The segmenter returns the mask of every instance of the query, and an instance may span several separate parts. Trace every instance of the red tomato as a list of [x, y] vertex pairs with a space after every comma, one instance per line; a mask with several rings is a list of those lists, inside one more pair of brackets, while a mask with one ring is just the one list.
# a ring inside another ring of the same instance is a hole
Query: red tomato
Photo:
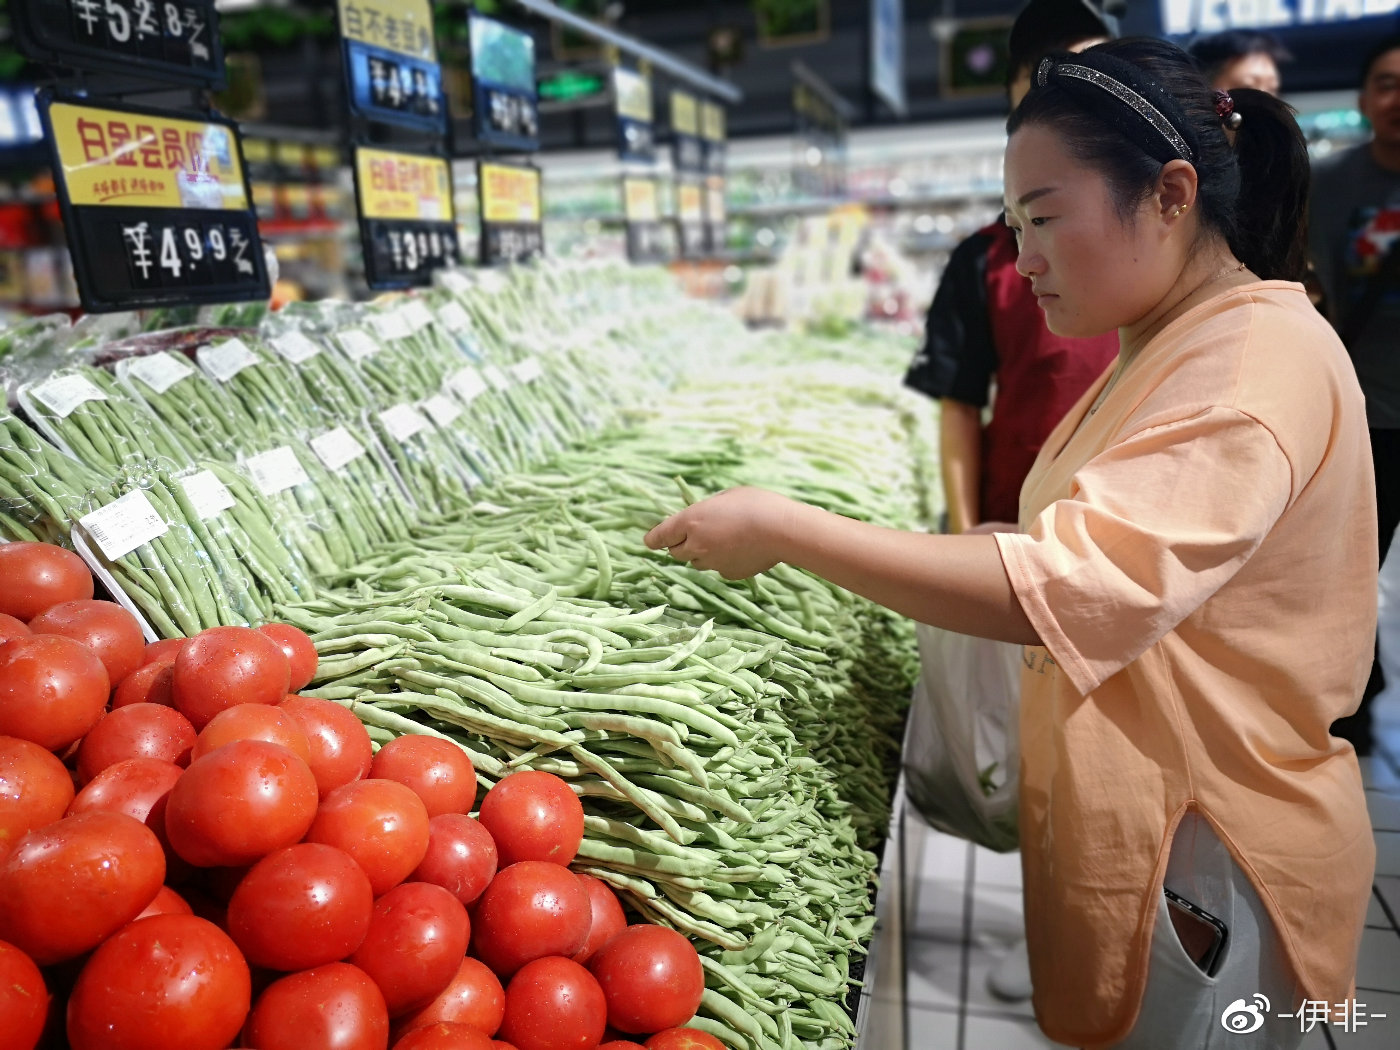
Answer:
[[716, 1037], [704, 1031], [688, 1027], [675, 1027], [654, 1034], [643, 1044], [647, 1050], [727, 1050], [725, 1044]]
[[412, 1030], [393, 1044], [395, 1050], [491, 1050], [494, 1042], [491, 1038], [468, 1026], [449, 1022], [437, 1022], [431, 1025]]
[[491, 1036], [497, 1032], [503, 1019], [505, 1006], [504, 991], [499, 979], [479, 960], [468, 957], [461, 960], [456, 974], [446, 988], [427, 1006], [406, 1016], [399, 1023], [397, 1033], [401, 1036], [416, 1028], [439, 1022], [462, 1024]]
[[94, 593], [93, 579], [87, 567], [77, 555], [70, 551], [50, 544], [26, 542], [0, 544], [0, 612], [28, 621], [56, 604], [72, 600], [91, 599]]
[[290, 670], [290, 683], [286, 693], [296, 693], [314, 679], [319, 657], [314, 644], [306, 633], [291, 625], [283, 623], [269, 623], [256, 629], [277, 643], [288, 659]]
[[187, 718], [171, 707], [149, 703], [140, 703], [122, 707], [103, 716], [84, 738], [78, 750], [77, 772], [80, 782], [86, 783], [104, 769], [120, 761], [135, 758], [153, 758], [183, 766], [188, 765], [196, 738], [195, 730]]
[[132, 614], [114, 602], [88, 599], [65, 602], [53, 606], [31, 620], [28, 625], [34, 634], [54, 634], [69, 637], [89, 647], [105, 665], [111, 683], [118, 683], [141, 665], [145, 642], [140, 625]]
[[232, 742], [192, 762], [171, 792], [166, 812], [166, 831], [172, 847], [185, 861], [200, 867], [245, 865], [303, 838], [316, 816], [317, 794], [314, 777], [304, 761], [282, 746], [261, 741], [245, 740]]
[[105, 666], [89, 648], [71, 639], [54, 634], [15, 639], [0, 645], [0, 734], [28, 739], [52, 751], [60, 751], [84, 735], [102, 715], [111, 689]]
[[248, 960], [255, 965], [285, 971], [312, 969], [345, 958], [358, 948], [369, 929], [374, 902], [369, 880], [351, 857], [332, 846], [302, 842], [270, 854], [252, 867], [234, 890], [228, 906], [227, 929]]
[[160, 839], [164, 829], [164, 813], [170, 793], [184, 771], [172, 762], [151, 758], [134, 758], [115, 763], [98, 774], [74, 798], [68, 809], [69, 815], [98, 811], [122, 813], [146, 824]]
[[658, 925], [640, 924], [630, 926], [609, 940], [592, 958], [588, 966], [603, 990], [607, 1001], [608, 1023], [623, 1033], [648, 1033], [683, 1025], [694, 1016], [704, 991], [704, 973], [698, 954], [690, 941], [678, 932]]
[[381, 988], [391, 1017], [424, 1008], [446, 989], [458, 971], [469, 941], [470, 925], [466, 910], [446, 889], [426, 883], [410, 882], [392, 888], [375, 902], [368, 933], [348, 961], [364, 970]]
[[189, 903], [174, 890], [167, 886], [162, 886], [152, 901], [137, 917], [138, 919], [158, 915], [193, 915], [193, 910]]
[[473, 904], [490, 883], [497, 870], [497, 851], [490, 834], [473, 818], [461, 813], [445, 813], [432, 818], [429, 823], [429, 843], [424, 858], [412, 875], [413, 880], [436, 884], [450, 890], [464, 906]]
[[14, 944], [41, 965], [62, 961], [92, 949], [139, 914], [155, 896], [165, 876], [165, 858], [156, 836], [137, 820], [124, 814], [92, 812], [68, 817], [21, 837], [0, 867], [0, 938]]
[[334, 963], [282, 977], [270, 985], [259, 997], [252, 1010], [244, 1034], [243, 1044], [263, 1050], [387, 1050], [390, 1019], [381, 993], [373, 981], [359, 969], [346, 963]]
[[185, 638], [161, 639], [155, 642], [146, 644], [143, 652], [142, 665], [168, 661], [172, 663], [189, 639]]
[[322, 798], [335, 788], [367, 776], [372, 763], [372, 742], [363, 724], [349, 710], [334, 702], [315, 698], [290, 695], [279, 704], [281, 710], [290, 714], [298, 721], [307, 737], [310, 750], [310, 763]]
[[117, 684], [112, 693], [111, 708], [116, 709], [139, 703], [150, 703], [173, 708], [173, 658], [145, 663]]
[[41, 972], [32, 959], [14, 945], [0, 941], [0, 1031], [3, 1035], [0, 1045], [7, 1050], [33, 1050], [43, 1031], [48, 1011], [49, 995]]
[[473, 912], [473, 952], [499, 975], [506, 978], [532, 960], [548, 956], [572, 956], [581, 950], [586, 940], [592, 912], [587, 891], [574, 873], [559, 865], [526, 860], [501, 870], [480, 898]]
[[608, 1040], [599, 1045], [598, 1050], [645, 1050], [642, 1044], [627, 1040]]
[[248, 967], [229, 937], [214, 925], [192, 915], [165, 914], [133, 921], [101, 945], [82, 969], [67, 1006], [67, 1033], [73, 1050], [175, 1050], [222, 1050], [236, 1037], [250, 1006], [251, 985]]
[[71, 775], [61, 761], [51, 752], [30, 741], [12, 737], [0, 737], [0, 862], [26, 832], [60, 820], [73, 798], [74, 787]]
[[426, 853], [429, 835], [428, 818], [421, 799], [408, 788], [393, 781], [366, 779], [352, 782], [330, 792], [321, 803], [306, 839], [335, 846], [352, 856], [369, 877], [376, 896], [381, 895], [407, 878], [417, 867]]
[[613, 891], [602, 881], [592, 876], [579, 874], [578, 878], [589, 895], [591, 908], [591, 922], [587, 939], [583, 948], [572, 958], [583, 965], [611, 938], [625, 929], [627, 925], [626, 918], [621, 905]]
[[15, 638], [28, 636], [32, 633], [23, 620], [7, 614], [0, 613], [0, 644]]
[[286, 747], [309, 765], [310, 751], [306, 735], [295, 718], [276, 707], [263, 704], [239, 704], [224, 710], [215, 715], [199, 733], [190, 756], [197, 759], [226, 744], [239, 740], [260, 740]]
[[581, 803], [565, 781], [553, 774], [537, 771], [522, 771], [506, 776], [488, 791], [480, 807], [479, 820], [496, 841], [501, 867], [528, 860], [568, 865], [576, 856], [583, 834], [583, 811]]
[[424, 802], [430, 817], [446, 813], [468, 813], [475, 805], [477, 777], [471, 762], [461, 747], [450, 740], [422, 735], [404, 735], [384, 744], [374, 756], [369, 777], [398, 781], [414, 791]]
[[492, 1050], [518, 1050], [513, 1044], [500, 1040], [493, 1040], [491, 1041]]
[[601, 1040], [605, 1029], [606, 1006], [603, 994], [596, 981], [586, 969], [566, 958], [546, 957], [527, 963], [511, 980], [506, 990], [506, 1007], [500, 1034], [520, 1050], [593, 1050]]
[[174, 705], [190, 718], [196, 729], [202, 729], [218, 711], [243, 703], [277, 704], [285, 697], [290, 676], [290, 668], [285, 655], [275, 641], [253, 629], [241, 627], [218, 627], [205, 630], [187, 642], [176, 658], [173, 681]]

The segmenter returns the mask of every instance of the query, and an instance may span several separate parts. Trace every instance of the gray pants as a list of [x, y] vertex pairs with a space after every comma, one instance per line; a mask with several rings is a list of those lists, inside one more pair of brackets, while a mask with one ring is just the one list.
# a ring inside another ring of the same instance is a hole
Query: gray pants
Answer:
[[[1223, 921], [1229, 931], [1223, 957], [1213, 977], [1205, 975], [1184, 951], [1170, 920], [1165, 897], [1160, 897], [1151, 948], [1147, 983], [1138, 1020], [1130, 1034], [1114, 1050], [1296, 1050], [1305, 1035], [1297, 1018], [1279, 1018], [1279, 1014], [1296, 1014], [1304, 995], [1287, 961], [1275, 928], [1252, 884], [1205, 819], [1191, 811], [1183, 819], [1172, 842], [1165, 886]], [[1237, 1028], [1228, 1030], [1221, 1020], [1234, 1004]], [[1250, 1032], [1255, 1016], [1262, 1016], [1263, 1024]], [[1255, 995], [1266, 997], [1268, 1008]]]

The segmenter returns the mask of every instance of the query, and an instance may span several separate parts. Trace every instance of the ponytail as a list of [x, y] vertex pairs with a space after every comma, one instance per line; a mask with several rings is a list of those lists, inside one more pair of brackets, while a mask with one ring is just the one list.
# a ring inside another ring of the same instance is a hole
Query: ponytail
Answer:
[[1306, 271], [1306, 216], [1310, 171], [1305, 141], [1289, 107], [1266, 93], [1244, 88], [1231, 93], [1240, 122], [1232, 144], [1216, 110], [1214, 93], [1191, 56], [1168, 42], [1146, 38], [1132, 38], [1101, 44], [1076, 56], [1081, 63], [1095, 67], [1122, 83], [1124, 62], [1131, 66], [1132, 95], [1155, 100], [1150, 110], [1165, 121], [1164, 128], [1141, 120], [1142, 107], [1124, 107], [1124, 92], [1086, 91], [1054, 75], [1042, 78], [1008, 120], [1008, 133], [1027, 123], [1054, 129], [1070, 155], [1099, 171], [1110, 185], [1119, 214], [1126, 219], [1153, 193], [1162, 166], [1171, 154], [1187, 158], [1196, 170], [1198, 207], [1203, 230], [1219, 234], [1239, 259], [1261, 278], [1301, 281]]

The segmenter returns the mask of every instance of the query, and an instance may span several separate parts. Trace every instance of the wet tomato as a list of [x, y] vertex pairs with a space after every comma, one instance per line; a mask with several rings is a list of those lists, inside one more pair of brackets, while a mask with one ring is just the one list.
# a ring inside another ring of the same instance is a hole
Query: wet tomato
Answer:
[[413, 880], [432, 883], [448, 889], [465, 905], [473, 904], [493, 879], [497, 870], [497, 852], [491, 836], [475, 819], [460, 813], [447, 813], [433, 817], [429, 823], [429, 842], [424, 858], [412, 875]]
[[492, 1037], [498, 1030], [504, 1015], [504, 990], [499, 980], [486, 965], [476, 959], [468, 957], [461, 960], [456, 974], [444, 990], [428, 1005], [403, 1017], [396, 1027], [400, 1036], [415, 1028], [439, 1022], [463, 1024]]
[[60, 751], [86, 734], [103, 714], [111, 688], [104, 664], [87, 646], [61, 635], [36, 635], [12, 640], [0, 646], [0, 734], [28, 739], [52, 751]]
[[183, 766], [188, 764], [196, 737], [194, 728], [186, 717], [171, 707], [149, 703], [140, 703], [119, 708], [104, 715], [83, 739], [77, 754], [77, 773], [80, 782], [86, 783], [107, 767], [124, 760], [136, 758], [153, 758]]
[[274, 640], [250, 627], [218, 627], [205, 630], [187, 642], [176, 657], [173, 682], [173, 695], [176, 707], [190, 719], [197, 729], [202, 729], [218, 711], [243, 703], [277, 704], [286, 696], [290, 679], [290, 668], [285, 654]]
[[9, 1050], [31, 1050], [37, 1043], [43, 1031], [49, 1006], [49, 995], [41, 971], [30, 957], [13, 945], [0, 941], [0, 1034], [0, 1045]]
[[522, 771], [506, 776], [488, 791], [480, 807], [479, 820], [495, 840], [502, 868], [520, 861], [545, 861], [566, 866], [574, 859], [583, 836], [583, 811], [580, 801], [564, 780], [547, 772]]
[[586, 969], [566, 958], [548, 957], [534, 960], [521, 968], [506, 987], [506, 1007], [500, 1035], [520, 1050], [593, 1050], [601, 1040], [605, 1030], [606, 1007], [603, 994], [596, 981]]
[[429, 836], [428, 816], [422, 802], [410, 789], [394, 781], [368, 779], [355, 781], [332, 791], [321, 802], [313, 823], [306, 835], [307, 840], [335, 846], [352, 856], [368, 876], [377, 897], [406, 879], [417, 867], [426, 853]]
[[628, 1033], [651, 1033], [683, 1025], [694, 1016], [704, 991], [704, 974], [698, 953], [689, 940], [676, 931], [658, 925], [641, 924], [629, 926], [604, 944], [589, 961], [589, 969], [598, 981], [607, 1001], [608, 1024], [620, 1031]]
[[0, 862], [26, 832], [60, 820], [73, 800], [74, 786], [68, 770], [53, 753], [30, 741], [12, 737], [0, 737]]
[[390, 889], [375, 902], [367, 935], [348, 960], [369, 974], [383, 992], [390, 1017], [425, 1007], [449, 986], [465, 956], [471, 928], [466, 910], [454, 896], [443, 888], [426, 883], [408, 882]]
[[243, 1044], [261, 1050], [385, 1050], [388, 1044], [389, 1019], [383, 996], [375, 982], [357, 968], [345, 963], [334, 963], [282, 977], [268, 986], [255, 1003], [245, 1028]]
[[93, 577], [86, 566], [75, 553], [50, 544], [26, 542], [0, 544], [0, 612], [28, 622], [49, 608], [62, 602], [92, 598], [94, 593]]
[[295, 718], [277, 707], [264, 704], [239, 704], [221, 711], [213, 717], [199, 733], [190, 755], [196, 759], [226, 744], [239, 740], [260, 740], [280, 745], [289, 749], [309, 765], [310, 751], [306, 735]]
[[311, 767], [322, 799], [334, 789], [367, 776], [372, 763], [373, 750], [372, 743], [363, 723], [347, 709], [331, 701], [289, 694], [279, 705], [281, 710], [292, 715], [300, 725], [308, 740]]
[[477, 777], [471, 762], [460, 746], [448, 740], [420, 735], [404, 735], [384, 744], [374, 756], [369, 777], [396, 781], [410, 788], [422, 799], [430, 817], [448, 813], [465, 814], [475, 806]]
[[71, 638], [87, 646], [99, 657], [108, 673], [110, 683], [118, 683], [141, 665], [145, 642], [139, 623], [132, 614], [113, 602], [88, 599], [64, 602], [49, 608], [28, 623], [33, 634], [54, 634]]
[[270, 623], [257, 628], [259, 632], [276, 642], [288, 659], [290, 671], [290, 682], [286, 693], [296, 693], [314, 679], [318, 663], [318, 655], [313, 642], [307, 634], [294, 626], [283, 623]]
[[578, 878], [589, 895], [591, 910], [591, 920], [588, 936], [584, 946], [572, 959], [584, 965], [611, 938], [625, 929], [627, 925], [626, 918], [621, 905], [613, 891], [602, 881], [592, 876], [579, 874]]
[[110, 706], [115, 709], [139, 703], [150, 703], [173, 708], [173, 677], [174, 659], [172, 657], [143, 664], [114, 687]]
[[473, 952], [500, 976], [508, 977], [528, 962], [547, 956], [574, 956], [585, 944], [591, 919], [591, 908], [587, 891], [574, 873], [558, 865], [528, 860], [502, 869], [479, 899], [473, 913]]

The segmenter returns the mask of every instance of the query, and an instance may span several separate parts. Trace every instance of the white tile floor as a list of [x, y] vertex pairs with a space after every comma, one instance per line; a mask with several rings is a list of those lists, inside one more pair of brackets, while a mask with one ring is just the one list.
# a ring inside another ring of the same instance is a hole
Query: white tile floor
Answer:
[[[1021, 912], [1019, 856], [999, 855], [929, 829], [906, 840], [917, 868], [909, 879], [914, 891], [906, 897], [908, 994], [903, 1018], [907, 1039], [900, 1050], [1036, 1050], [1057, 1046], [1038, 1032], [1028, 1003], [1012, 1004], [995, 999], [986, 988], [986, 974], [1020, 934]], [[1378, 852], [1377, 876], [1361, 952], [1357, 998], [1371, 1013], [1388, 1015], [1352, 1032], [1318, 1026], [1305, 1040], [1302, 1050], [1395, 1050], [1400, 1047], [1400, 700], [1377, 709], [1378, 745], [1375, 755], [1362, 761]], [[896, 1050], [897, 1040], [882, 1038], [880, 1050]], [[878, 987], [873, 994], [877, 1001], [884, 997]]]

